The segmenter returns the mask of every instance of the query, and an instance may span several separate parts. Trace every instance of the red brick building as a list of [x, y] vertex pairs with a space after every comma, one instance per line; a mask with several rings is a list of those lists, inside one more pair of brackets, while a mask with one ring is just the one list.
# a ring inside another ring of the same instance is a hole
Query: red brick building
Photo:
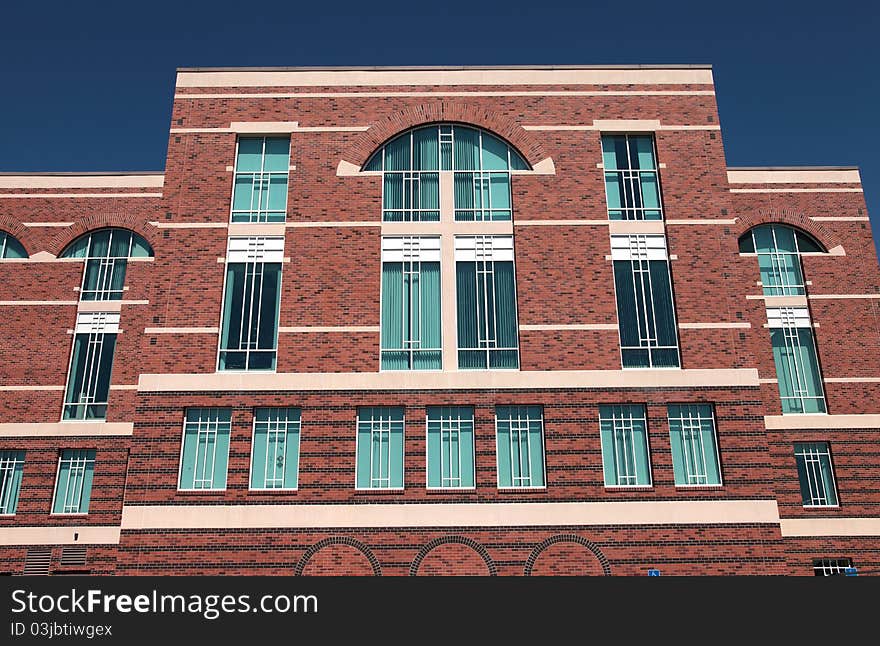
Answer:
[[811, 574], [880, 570], [880, 276], [858, 171], [852, 168], [728, 168], [709, 67], [658, 67], [246, 69], [178, 71], [165, 173], [9, 174], [0, 175], [0, 571], [9, 573], [232, 574], [646, 574]]

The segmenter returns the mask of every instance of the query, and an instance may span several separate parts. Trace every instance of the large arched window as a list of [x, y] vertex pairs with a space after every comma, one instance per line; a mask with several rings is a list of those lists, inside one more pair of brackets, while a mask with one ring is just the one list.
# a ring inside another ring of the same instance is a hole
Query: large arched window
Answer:
[[[381, 326], [381, 370], [515, 369], [519, 368], [517, 315], [512, 220], [511, 173], [530, 169], [516, 149], [489, 132], [459, 124], [434, 124], [411, 129], [390, 140], [370, 158], [363, 170], [383, 173], [382, 219], [386, 222], [410, 222], [409, 228], [396, 226], [382, 238]], [[474, 222], [498, 222], [482, 231]], [[455, 260], [440, 266], [444, 253]], [[431, 227], [430, 222], [444, 222], [443, 227]]]
[[128, 257], [153, 257], [153, 251], [144, 238], [128, 230], [119, 228], [106, 228], [90, 232], [73, 241], [59, 256], [63, 258], [81, 258], [86, 260], [81, 288], [81, 300], [86, 301], [118, 300], [122, 299], [127, 262]]
[[383, 221], [439, 221], [442, 201], [441, 177], [448, 172], [454, 185], [454, 214], [457, 221], [511, 220], [510, 170], [528, 170], [526, 162], [511, 146], [488, 132], [458, 124], [434, 124], [413, 129], [393, 139], [374, 154], [365, 166], [364, 171], [383, 171]]
[[825, 251], [821, 244], [803, 231], [781, 224], [766, 224], [753, 228], [739, 239], [740, 252], [757, 254], [764, 294], [771, 296], [805, 295], [805, 287], [800, 258], [800, 253]]
[[7, 258], [27, 258], [28, 255], [21, 243], [13, 236], [1, 230], [0, 231], [0, 259]]
[[783, 224], [774, 223], [757, 226], [739, 238], [739, 249], [741, 253], [757, 255], [763, 292], [768, 297], [803, 297], [802, 303], [780, 305], [770, 300], [765, 301], [770, 337], [783, 413], [825, 413], [826, 409], [822, 378], [811, 318], [806, 297], [806, 283], [801, 262], [801, 254], [826, 252], [823, 246], [816, 240], [804, 232]]

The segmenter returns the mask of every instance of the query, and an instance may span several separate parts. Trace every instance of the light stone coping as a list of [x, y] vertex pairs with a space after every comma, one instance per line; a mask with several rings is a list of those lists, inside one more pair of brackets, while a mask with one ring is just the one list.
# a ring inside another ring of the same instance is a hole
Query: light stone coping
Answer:
[[781, 532], [784, 537], [808, 536], [873, 536], [880, 537], [880, 518], [874, 517], [866, 518], [838, 518], [784, 519], [780, 521]]
[[135, 174], [91, 175], [42, 175], [24, 173], [20, 175], [0, 175], [0, 188], [27, 188], [31, 189], [66, 188], [162, 188], [164, 183], [164, 176], [152, 174], [146, 175]]
[[366, 87], [389, 86], [450, 86], [459, 85], [476, 86], [499, 85], [508, 86], [531, 85], [677, 85], [700, 84], [711, 85], [713, 81], [711, 69], [595, 69], [470, 69], [420, 70], [280, 70], [249, 71], [245, 70], [181, 71], [177, 73], [176, 87], [332, 87], [339, 86]]
[[392, 504], [225, 505], [145, 506], [127, 505], [123, 507], [122, 530], [158, 529], [261, 528], [338, 528], [359, 527], [382, 528], [405, 527], [472, 527], [622, 525], [650, 524], [654, 525], [699, 524], [779, 523], [777, 503], [772, 500], [737, 500], [731, 501], [587, 502]]
[[0, 527], [0, 545], [10, 546], [19, 545], [92, 545], [118, 544], [120, 536], [120, 526], [57, 526], [55, 527]]
[[164, 195], [161, 193], [1, 193], [0, 199], [17, 198], [98, 198], [160, 198]]
[[43, 423], [0, 423], [0, 437], [43, 437], [84, 436], [131, 436], [133, 432], [133, 423], [123, 422], [100, 422], [96, 421], [82, 422], [71, 422]]
[[[200, 392], [227, 391], [293, 390], [314, 391], [355, 390], [377, 391], [386, 390], [401, 390], [532, 389], [594, 388], [739, 387], [757, 387], [759, 383], [757, 369], [640, 369], [572, 371], [522, 371], [514, 370], [470, 371], [408, 371], [341, 373], [260, 373], [220, 372], [201, 374], [141, 374], [138, 385], [141, 392], [195, 391]], [[444, 347], [457, 347], [446, 343]]]
[[865, 429], [880, 428], [880, 414], [854, 414], [838, 415], [816, 414], [792, 414], [786, 415], [764, 416], [765, 429], [772, 430], [805, 429], [835, 429], [858, 428]]
[[728, 169], [727, 174], [729, 184], [765, 184], [784, 183], [788, 184], [803, 183], [861, 183], [859, 169], [766, 169], [746, 170]]

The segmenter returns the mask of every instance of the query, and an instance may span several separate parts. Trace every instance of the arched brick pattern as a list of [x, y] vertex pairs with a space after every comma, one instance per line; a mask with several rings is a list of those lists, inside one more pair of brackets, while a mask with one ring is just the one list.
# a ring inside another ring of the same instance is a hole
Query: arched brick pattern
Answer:
[[737, 217], [736, 224], [737, 239], [751, 229], [762, 224], [780, 223], [785, 224], [801, 229], [814, 237], [829, 250], [842, 244], [840, 236], [821, 223], [814, 222], [807, 216], [802, 213], [794, 212], [786, 209], [762, 208]]
[[424, 560], [431, 552], [437, 548], [447, 544], [457, 544], [466, 546], [475, 552], [483, 561], [488, 570], [489, 576], [497, 576], [497, 569], [491, 557], [485, 547], [473, 540], [463, 536], [453, 535], [434, 539], [423, 546], [413, 561], [410, 568], [410, 576], [417, 576]]
[[359, 541], [350, 537], [342, 536], [336, 536], [323, 539], [312, 546], [305, 552], [297, 564], [294, 569], [294, 575], [301, 576], [310, 560], [321, 550], [330, 546], [347, 546], [356, 550], [362, 554], [368, 561], [372, 569], [373, 576], [382, 576], [381, 566], [378, 560], [370, 549], [366, 545]]
[[611, 568], [609, 560], [605, 556], [596, 544], [577, 535], [571, 534], [560, 534], [551, 537], [543, 541], [534, 548], [527, 561], [524, 570], [524, 576], [532, 576], [535, 565], [538, 558], [544, 551], [549, 549], [558, 544], [578, 544], [590, 552], [597, 559], [604, 576], [611, 576]]
[[506, 141], [519, 151], [531, 166], [548, 157], [538, 140], [513, 120], [500, 114], [475, 106], [451, 101], [440, 101], [421, 104], [389, 116], [375, 123], [365, 132], [353, 141], [343, 154], [342, 159], [361, 167], [367, 162], [372, 153], [396, 135], [412, 127], [439, 122], [456, 122], [476, 126], [492, 132]]
[[35, 242], [31, 237], [30, 230], [20, 222], [7, 215], [4, 214], [0, 216], [0, 230], [16, 238], [24, 247], [29, 256], [41, 250], [35, 248]]
[[73, 226], [62, 229], [50, 242], [47, 251], [57, 256], [61, 253], [68, 244], [82, 235], [92, 230], [108, 227], [115, 227], [127, 229], [139, 234], [148, 242], [155, 252], [157, 246], [156, 241], [158, 230], [152, 225], [146, 221], [126, 213], [108, 212], [91, 214], [75, 222]]

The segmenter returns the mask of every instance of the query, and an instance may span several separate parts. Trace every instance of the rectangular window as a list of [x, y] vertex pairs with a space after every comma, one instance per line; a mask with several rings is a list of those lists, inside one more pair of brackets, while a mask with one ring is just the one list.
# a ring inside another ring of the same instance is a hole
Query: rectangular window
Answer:
[[78, 315], [70, 362], [64, 401], [63, 419], [102, 420], [106, 418], [112, 367], [120, 317], [119, 312], [83, 312]]
[[845, 575], [847, 568], [853, 567], [851, 558], [822, 558], [813, 560], [813, 570], [815, 576], [824, 576]]
[[404, 485], [403, 476], [404, 454], [403, 446], [404, 438], [404, 409], [400, 407], [359, 407], [358, 411], [356, 449], [356, 489], [402, 489]]
[[665, 235], [611, 235], [611, 244], [623, 368], [670, 367], [680, 367], [675, 310]]
[[821, 442], [795, 444], [795, 454], [802, 498], [804, 507], [836, 507], [838, 503], [829, 444]]
[[439, 158], [437, 132], [432, 129], [418, 129], [392, 141], [385, 147], [384, 158], [383, 193], [383, 221], [440, 221], [440, 199], [438, 162]]
[[667, 406], [675, 483], [678, 486], [721, 485], [721, 478], [716, 433], [712, 406], [708, 404], [677, 404]]
[[23, 471], [25, 451], [0, 451], [0, 515], [12, 515], [16, 513]]
[[290, 148], [290, 139], [286, 137], [241, 137], [238, 141], [235, 170], [231, 218], [233, 222], [284, 222], [286, 218]]
[[492, 369], [496, 368], [517, 369], [519, 365], [516, 290], [512, 236], [455, 236], [455, 249], [457, 290], [458, 369]]
[[297, 489], [298, 475], [301, 413], [299, 408], [257, 408], [254, 412], [254, 424], [250, 484], [250, 489]]
[[760, 226], [752, 229], [753, 242], [757, 255], [764, 295], [775, 296], [801, 295], [806, 294], [795, 230], [789, 227], [777, 226]]
[[427, 407], [427, 488], [474, 488], [474, 413], [472, 407]]
[[88, 514], [92, 486], [95, 457], [95, 450], [69, 450], [61, 451], [58, 469], [52, 513], [57, 514]]
[[662, 211], [654, 141], [653, 135], [622, 135], [602, 135], [603, 160], [609, 220], [662, 220]]
[[646, 409], [643, 405], [601, 405], [600, 410], [600, 429], [605, 486], [612, 487], [641, 486], [646, 487], [652, 485], [649, 455]]
[[181, 456], [181, 463], [178, 490], [195, 490], [226, 489], [227, 465], [229, 449], [229, 439], [231, 428], [231, 408], [190, 408], [186, 411]]
[[454, 148], [454, 220], [459, 221], [510, 221], [512, 216], [510, 181], [511, 160], [509, 147], [497, 138], [483, 135], [481, 131], [468, 128], [457, 128], [455, 133]]
[[277, 341], [281, 291], [280, 286], [284, 244], [283, 237], [229, 238], [218, 366], [218, 370], [272, 370], [276, 369]]
[[381, 331], [381, 369], [386, 370], [440, 370], [441, 363], [440, 237], [395, 236], [382, 238]]
[[545, 475], [543, 429], [543, 411], [541, 406], [498, 406], [496, 410], [496, 430], [498, 481], [499, 488], [543, 488], [545, 484]]
[[804, 308], [768, 308], [767, 313], [774, 359], [783, 413], [825, 413], [826, 407], [821, 374], [808, 310]]

